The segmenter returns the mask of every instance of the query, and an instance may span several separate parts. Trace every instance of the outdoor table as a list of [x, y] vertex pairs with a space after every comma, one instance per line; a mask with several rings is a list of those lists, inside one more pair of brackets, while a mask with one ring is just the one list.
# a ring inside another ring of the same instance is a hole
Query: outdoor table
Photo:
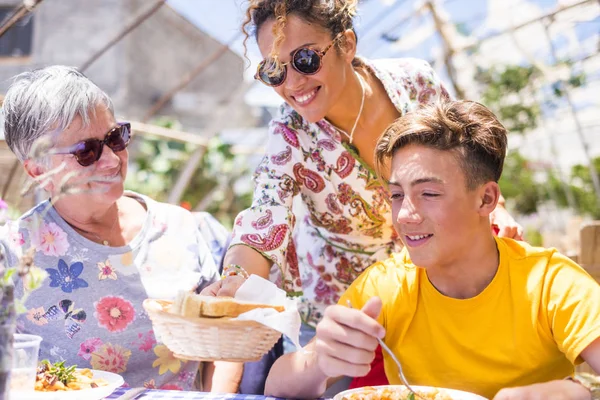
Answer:
[[[147, 389], [135, 397], [136, 400], [151, 400], [155, 399], [168, 400], [196, 400], [200, 399], [205, 400], [274, 400], [278, 398], [259, 395], [234, 394], [212, 393], [201, 392], [183, 391], [157, 390], [155, 389]], [[109, 396], [104, 400], [117, 399], [132, 388], [121, 387], [117, 389]]]

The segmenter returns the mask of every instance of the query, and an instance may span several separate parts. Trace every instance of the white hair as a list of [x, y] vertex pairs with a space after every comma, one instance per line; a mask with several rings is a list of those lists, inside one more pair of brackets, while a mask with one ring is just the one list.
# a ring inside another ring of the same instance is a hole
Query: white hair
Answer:
[[108, 95], [81, 73], [73, 67], [56, 65], [22, 73], [15, 77], [5, 96], [3, 106], [5, 121], [4, 127], [6, 142], [21, 162], [30, 158], [30, 152], [34, 143], [48, 133], [59, 133], [65, 130], [73, 121], [76, 117], [80, 117], [85, 128], [90, 125], [90, 114], [94, 115], [97, 106], [103, 105], [114, 115], [114, 111], [112, 101]]

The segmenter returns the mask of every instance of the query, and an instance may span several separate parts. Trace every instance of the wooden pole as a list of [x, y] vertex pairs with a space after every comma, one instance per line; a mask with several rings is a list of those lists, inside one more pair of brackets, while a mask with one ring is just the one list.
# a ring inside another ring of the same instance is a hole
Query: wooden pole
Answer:
[[435, 5], [434, 4], [433, 0], [429, 0], [425, 3], [425, 7], [430, 10], [436, 29], [442, 40], [444, 51], [444, 59], [446, 68], [452, 85], [458, 99], [465, 99], [465, 92], [458, 82], [456, 68], [455, 70], [453, 59], [456, 53], [456, 50], [446, 32], [446, 22], [441, 18]]
[[[207, 130], [195, 131], [197, 132], [182, 131], [144, 123], [137, 121], [131, 121], [134, 136], [140, 135], [153, 137], [161, 140], [172, 141], [190, 144], [199, 147], [207, 147], [209, 140], [209, 134]], [[259, 155], [264, 154], [264, 146], [238, 145], [234, 145], [230, 148], [232, 153], [238, 155]]]
[[12, 26], [25, 16], [31, 12], [44, 0], [24, 0], [22, 4], [16, 7], [13, 13], [0, 27], [0, 37], [6, 33]]

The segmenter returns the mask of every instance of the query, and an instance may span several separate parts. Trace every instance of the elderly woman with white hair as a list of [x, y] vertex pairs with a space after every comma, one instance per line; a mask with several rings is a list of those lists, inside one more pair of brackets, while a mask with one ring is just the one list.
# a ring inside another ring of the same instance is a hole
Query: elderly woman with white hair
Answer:
[[[18, 75], [6, 94], [4, 104], [6, 141], [28, 172], [49, 195], [49, 200], [42, 202], [7, 227], [2, 243], [10, 264], [14, 265], [22, 254], [33, 251], [35, 265], [45, 270], [48, 275], [41, 288], [31, 293], [24, 304], [26, 310], [18, 322], [18, 331], [43, 336], [40, 358], [122, 374], [128, 386], [186, 390], [194, 389], [199, 367], [199, 363], [179, 361], [155, 336], [150, 321], [141, 304], [145, 298], [174, 298], [179, 290], [190, 290], [200, 281], [211, 283], [218, 279], [218, 272], [206, 242], [198, 230], [194, 217], [184, 208], [157, 202], [140, 194], [124, 191], [131, 131], [130, 123], [116, 121], [110, 97], [76, 69], [62, 66], [53, 66]], [[214, 368], [205, 368], [203, 389], [235, 392], [237, 385], [228, 372], [229, 364], [220, 364], [211, 379]], [[23, 290], [21, 282], [16, 282], [16, 291]]]

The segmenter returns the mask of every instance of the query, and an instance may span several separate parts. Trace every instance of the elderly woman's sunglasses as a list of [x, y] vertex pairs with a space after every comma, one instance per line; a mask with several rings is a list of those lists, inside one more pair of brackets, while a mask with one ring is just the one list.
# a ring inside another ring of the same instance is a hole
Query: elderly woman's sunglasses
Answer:
[[131, 136], [131, 123], [123, 122], [118, 124], [106, 134], [104, 139], [89, 139], [77, 143], [65, 150], [53, 151], [53, 154], [69, 154], [73, 155], [79, 164], [85, 167], [93, 164], [98, 161], [101, 157], [104, 145], [108, 147], [114, 152], [119, 152], [124, 150], [130, 142]]
[[291, 55], [291, 61], [287, 63], [283, 63], [279, 71], [274, 71], [273, 68], [274, 63], [269, 59], [265, 59], [259, 64], [254, 78], [268, 86], [275, 87], [279, 86], [284, 83], [287, 76], [287, 65], [290, 64], [299, 73], [305, 75], [313, 75], [319, 72], [322, 66], [322, 60], [325, 55], [338, 39], [342, 37], [343, 33], [339, 33], [326, 48], [321, 51], [308, 47], [302, 47], [295, 50]]

